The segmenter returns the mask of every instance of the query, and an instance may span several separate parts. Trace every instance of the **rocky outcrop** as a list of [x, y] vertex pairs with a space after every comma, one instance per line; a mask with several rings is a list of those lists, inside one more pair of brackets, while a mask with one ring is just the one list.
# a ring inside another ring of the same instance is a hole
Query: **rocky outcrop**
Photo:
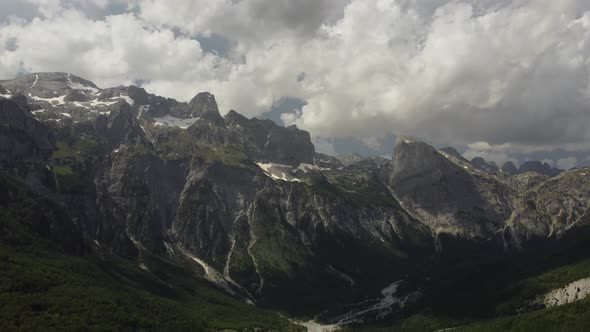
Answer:
[[561, 288], [555, 289], [535, 299], [534, 304], [538, 304], [542, 305], [546, 307], [550, 307], [559, 306], [585, 299], [590, 293], [590, 278], [585, 278], [573, 282]]
[[358, 154], [341, 154], [334, 157], [339, 160], [344, 166], [348, 166], [361, 161], [362, 159], [363, 161], [363, 157]]
[[539, 161], [527, 161], [519, 167], [519, 173], [533, 172], [546, 175], [551, 177], [555, 176], [559, 174], [564, 171], [551, 167], [548, 163], [544, 163]]
[[279, 126], [270, 120], [248, 119], [232, 110], [226, 115], [225, 120], [228, 130], [232, 133], [233, 141], [245, 148], [245, 151], [249, 158], [255, 161], [284, 164], [296, 167], [303, 163], [310, 164], [314, 164], [315, 149], [311, 141], [311, 137], [309, 133], [299, 129], [295, 126], [283, 127]]
[[[281, 306], [292, 311], [325, 301], [344, 301], [373, 291], [377, 292], [393, 280], [428, 274], [439, 259], [452, 250], [454, 262], [484, 261], [514, 250], [526, 251], [532, 244], [559, 241], [589, 223], [588, 169], [565, 172], [553, 178], [537, 173], [519, 174], [513, 164], [506, 164], [501, 172], [483, 159], [466, 160], [453, 148], [438, 150], [423, 142], [399, 136], [391, 161], [381, 157], [343, 161], [315, 152], [309, 133], [292, 126], [284, 128], [269, 120], [249, 119], [232, 110], [222, 119], [212, 94], [200, 93], [189, 104], [155, 96], [138, 87], [121, 87], [96, 91], [94, 86], [66, 75], [70, 89], [64, 100], [52, 100], [51, 114], [61, 114], [62, 118], [45, 118], [45, 124], [40, 123], [22, 105], [6, 99], [0, 99], [0, 156], [4, 162], [34, 160], [35, 165], [19, 173], [10, 165], [1, 171], [22, 176], [37, 192], [61, 207], [67, 220], [76, 220], [85, 242], [106, 252], [132, 258], [148, 254], [190, 265], [207, 279], [259, 303]], [[0, 199], [16, 195], [0, 187]], [[41, 181], [41, 170], [48, 174], [49, 181]], [[49, 107], [34, 114], [40, 119]], [[52, 240], [61, 240], [55, 233], [48, 232]], [[40, 76], [37, 84], [48, 86]], [[471, 249], [485, 246], [486, 252]], [[55, 223], [56, 230], [67, 232]]]
[[404, 204], [406, 208], [414, 213], [436, 233], [447, 233], [468, 238], [489, 238], [500, 228], [510, 210], [508, 202], [510, 198], [505, 195], [508, 191], [504, 184], [492, 178], [478, 176], [451, 160], [428, 144], [403, 137], [398, 137], [389, 173], [389, 182], [396, 195]]
[[123, 101], [121, 101], [109, 107], [109, 113], [108, 117], [104, 115], [99, 116], [96, 121], [96, 135], [106, 141], [111, 149], [116, 149], [122, 145], [129, 144], [148, 143], [144, 132], [141, 126], [139, 125], [130, 105]]
[[455, 148], [451, 147], [443, 147], [445, 148], [441, 148], [440, 150], [456, 158], [465, 162], [470, 162], [460, 154]]
[[590, 224], [590, 217], [588, 213], [590, 206], [590, 193], [588, 189], [590, 185], [590, 170], [586, 168], [567, 172], [542, 182], [520, 195], [515, 205], [515, 209], [507, 222], [510, 232], [508, 232], [511, 242], [520, 248], [526, 247], [526, 243], [550, 237], [558, 238], [563, 236], [570, 230]]
[[219, 125], [223, 125], [224, 121], [219, 112], [218, 108], [217, 103], [214, 96], [207, 92], [203, 92], [198, 94], [189, 102], [187, 111], [191, 118], [198, 118], [209, 121], [215, 124]]
[[48, 128], [34, 119], [32, 115], [12, 100], [4, 99], [0, 99], [0, 161], [3, 163], [16, 163], [26, 161], [40, 161], [48, 157], [52, 153], [53, 149]]
[[96, 200], [99, 219], [96, 231], [96, 235], [100, 242], [106, 244], [116, 252], [129, 256], [135, 256], [139, 250], [149, 250], [156, 253], [165, 252], [164, 241], [172, 219], [176, 212], [180, 193], [184, 184], [186, 173], [186, 167], [181, 163], [161, 160], [151, 151], [150, 147], [141, 142], [134, 145], [126, 145], [116, 152], [103, 170], [98, 173], [95, 179], [97, 194]]
[[[27, 96], [33, 96], [44, 99], [50, 99], [66, 95], [73, 90], [79, 90], [83, 93], [88, 94], [99, 90], [97, 86], [93, 83], [77, 76], [66, 73], [36, 73], [23, 76], [13, 80], [5, 81], [2, 84], [7, 88], [14, 93], [20, 93]], [[36, 101], [31, 98], [30, 101]]]
[[322, 168], [337, 169], [344, 166], [337, 158], [332, 156], [316, 152], [315, 155], [314, 160], [314, 164]]
[[512, 161], [507, 161], [501, 168], [501, 172], [511, 175], [521, 174], [528, 173], [536, 173], [544, 175], [551, 177], [556, 176], [564, 171], [550, 166], [548, 163], [544, 163], [539, 161], [527, 161], [522, 164], [518, 169]]
[[0, 99], [9, 99], [9, 98], [11, 95], [10, 91], [5, 88], [4, 86], [0, 85]]
[[474, 166], [481, 170], [483, 170], [487, 172], [499, 172], [500, 170], [498, 166], [493, 162], [488, 163], [484, 158], [480, 157], [477, 157], [472, 159], [470, 163]]
[[519, 171], [517, 167], [515, 166], [513, 162], [509, 161], [508, 161], [504, 163], [501, 168], [501, 172], [511, 175], [514, 175], [519, 173]]

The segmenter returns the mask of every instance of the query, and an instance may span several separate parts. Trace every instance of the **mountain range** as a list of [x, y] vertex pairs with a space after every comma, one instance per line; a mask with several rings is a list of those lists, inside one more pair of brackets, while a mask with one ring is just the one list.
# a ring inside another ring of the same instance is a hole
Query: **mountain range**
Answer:
[[[532, 328], [537, 324], [560, 327], [553, 316], [589, 307], [582, 296], [563, 296], [552, 306], [560, 288], [578, 281], [577, 292], [586, 294], [584, 279], [590, 275], [587, 239], [590, 220], [590, 169], [559, 170], [540, 162], [526, 162], [518, 168], [510, 162], [500, 167], [479, 157], [469, 161], [452, 147], [440, 149], [414, 138], [398, 136], [391, 159], [327, 155], [316, 152], [309, 133], [294, 126], [282, 127], [270, 120], [248, 119], [232, 109], [222, 117], [213, 94], [201, 91], [188, 103], [151, 94], [134, 85], [103, 89], [88, 80], [67, 73], [38, 73], [0, 82], [0, 257], [6, 267], [0, 271], [0, 295], [7, 303], [0, 311], [0, 325], [12, 329], [41, 329], [52, 326], [170, 330], [279, 330], [355, 328], [434, 330], [452, 327], [468, 330], [511, 327]], [[590, 324], [583, 314], [568, 322], [577, 328]]]

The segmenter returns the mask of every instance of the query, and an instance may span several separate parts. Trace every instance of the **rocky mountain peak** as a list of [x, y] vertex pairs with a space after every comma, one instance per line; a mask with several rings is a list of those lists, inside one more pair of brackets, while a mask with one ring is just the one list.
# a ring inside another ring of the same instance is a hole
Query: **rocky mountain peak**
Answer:
[[149, 95], [144, 88], [139, 87], [135, 86], [129, 86], [127, 89], [127, 93], [128, 95], [133, 101], [139, 105], [145, 105], [150, 103], [150, 97]]
[[106, 140], [109, 144], [111, 148], [116, 148], [123, 144], [136, 144], [145, 141], [145, 135], [143, 130], [136, 118], [130, 105], [124, 101], [119, 101], [116, 104], [109, 106], [109, 113], [108, 117], [104, 115], [99, 116], [96, 121], [96, 131], [98, 136]]
[[98, 93], [100, 89], [93, 83], [80, 77], [71, 74], [59, 72], [51, 72], [47, 73], [36, 73], [30, 74], [11, 80], [3, 82], [3, 85], [13, 93], [21, 93], [31, 97], [46, 99], [54, 98], [67, 95], [71, 90], [78, 90], [83, 93], [92, 94]]
[[548, 163], [544, 162], [536, 161], [527, 161], [521, 165], [519, 169], [519, 173], [535, 172], [546, 175], [552, 177], [559, 174], [564, 171], [562, 170], [551, 167]]
[[502, 165], [501, 170], [504, 173], [506, 173], [510, 175], [514, 175], [519, 173], [518, 169], [514, 164], [512, 161], [507, 161]]
[[450, 162], [445, 158], [433, 147], [424, 142], [414, 140], [405, 136], [399, 136], [396, 141], [392, 161], [393, 172], [392, 177], [397, 178], [416, 173], [426, 168], [436, 167], [442, 163]]
[[234, 110], [232, 109], [226, 114], [224, 118], [225, 122], [228, 126], [231, 125], [239, 125], [247, 122], [248, 120], [246, 117], [240, 114]]
[[472, 159], [470, 163], [474, 166], [481, 170], [483, 170], [489, 172], [497, 172], [499, 171], [499, 167], [493, 162], [487, 162], [484, 158], [480, 157], [476, 157]]
[[191, 117], [205, 119], [217, 124], [224, 124], [224, 121], [219, 112], [218, 107], [214, 95], [207, 92], [201, 92], [194, 97], [189, 103], [188, 107], [188, 111]]
[[256, 161], [276, 163], [298, 167], [301, 163], [314, 164], [315, 149], [309, 133], [294, 126], [291, 126], [286, 128], [278, 125], [272, 121], [267, 119], [259, 119], [255, 118], [249, 119], [232, 110], [225, 116], [225, 123], [236, 141], [241, 142], [244, 146], [247, 154], [252, 160]]
[[407, 206], [412, 206], [416, 215], [420, 215], [422, 220], [441, 233], [458, 234], [467, 237], [486, 237], [491, 235], [495, 226], [502, 222], [501, 206], [492, 200], [488, 200], [488, 196], [493, 197], [490, 193], [503, 185], [493, 180], [481, 181], [480, 175], [467, 164], [447, 157], [446, 153], [439, 151], [427, 143], [400, 136], [397, 140], [390, 168], [389, 178], [390, 186], [397, 196]]
[[468, 162], [468, 160], [461, 155], [455, 148], [451, 147], [445, 147], [440, 149], [440, 151], [442, 151], [456, 158], [465, 162]]

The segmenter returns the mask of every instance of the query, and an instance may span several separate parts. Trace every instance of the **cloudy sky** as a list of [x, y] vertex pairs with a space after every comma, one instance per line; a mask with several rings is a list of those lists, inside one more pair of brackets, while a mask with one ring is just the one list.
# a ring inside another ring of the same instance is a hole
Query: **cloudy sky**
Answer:
[[209, 91], [215, 94], [223, 114], [232, 108], [248, 116], [268, 117], [285, 124], [294, 124], [311, 132], [319, 149], [326, 152], [361, 152], [367, 154], [391, 154], [394, 135], [412, 135], [436, 144], [456, 146], [469, 157], [481, 156], [499, 162], [507, 160], [545, 159], [563, 168], [590, 163], [590, 1], [583, 0], [136, 0], [0, 0], [0, 77], [10, 78], [30, 72], [65, 71], [87, 78], [104, 87], [125, 84], [141, 84], [150, 92], [187, 101], [199, 91]]

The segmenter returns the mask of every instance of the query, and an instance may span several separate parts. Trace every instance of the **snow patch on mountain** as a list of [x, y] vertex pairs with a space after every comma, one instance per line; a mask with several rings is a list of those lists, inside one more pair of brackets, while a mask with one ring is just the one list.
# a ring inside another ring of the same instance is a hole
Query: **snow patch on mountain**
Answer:
[[46, 102], [52, 105], [53, 106], [60, 105], [64, 105], [66, 104], [65, 99], [66, 95], [56, 97], [52, 98], [44, 98], [36, 96], [29, 94], [30, 98], [36, 101], [39, 101]]
[[190, 118], [184, 119], [175, 117], [168, 115], [162, 117], [154, 118], [155, 124], [157, 126], [171, 126], [178, 127], [185, 130], [201, 118]]
[[71, 75], [69, 73], [67, 76], [67, 84], [71, 89], [84, 91], [88, 91], [94, 94], [97, 94], [101, 91], [95, 87], [87, 86], [79, 82], [75, 82], [71, 79]]
[[305, 163], [302, 163], [296, 168], [302, 171], [307, 174], [309, 170], [318, 171], [329, 171], [332, 169], [330, 168], [323, 168], [316, 165], [309, 164]]
[[134, 104], [134, 100], [128, 96], [126, 95], [121, 94], [120, 97], [124, 99], [129, 105], [133, 106]]
[[301, 180], [293, 176], [293, 167], [288, 165], [281, 164], [275, 163], [262, 163], [258, 162], [256, 163], [265, 173], [265, 174], [275, 180], [278, 180], [292, 182], [301, 182]]
[[33, 89], [36, 85], [38, 82], [39, 77], [37, 73], [35, 76], [35, 80], [31, 86], [30, 89]]
[[77, 107], [85, 108], [89, 110], [91, 109], [89, 107], [85, 105], [80, 102], [73, 102], [72, 104]]
[[138, 109], [138, 113], [137, 118], [141, 118], [144, 112], [150, 111], [151, 105], [140, 105]]
[[99, 106], [109, 106], [117, 103], [117, 101], [102, 101], [100, 100], [96, 99], [94, 100], [90, 100], [92, 101], [88, 102], [89, 105], [94, 107]]

